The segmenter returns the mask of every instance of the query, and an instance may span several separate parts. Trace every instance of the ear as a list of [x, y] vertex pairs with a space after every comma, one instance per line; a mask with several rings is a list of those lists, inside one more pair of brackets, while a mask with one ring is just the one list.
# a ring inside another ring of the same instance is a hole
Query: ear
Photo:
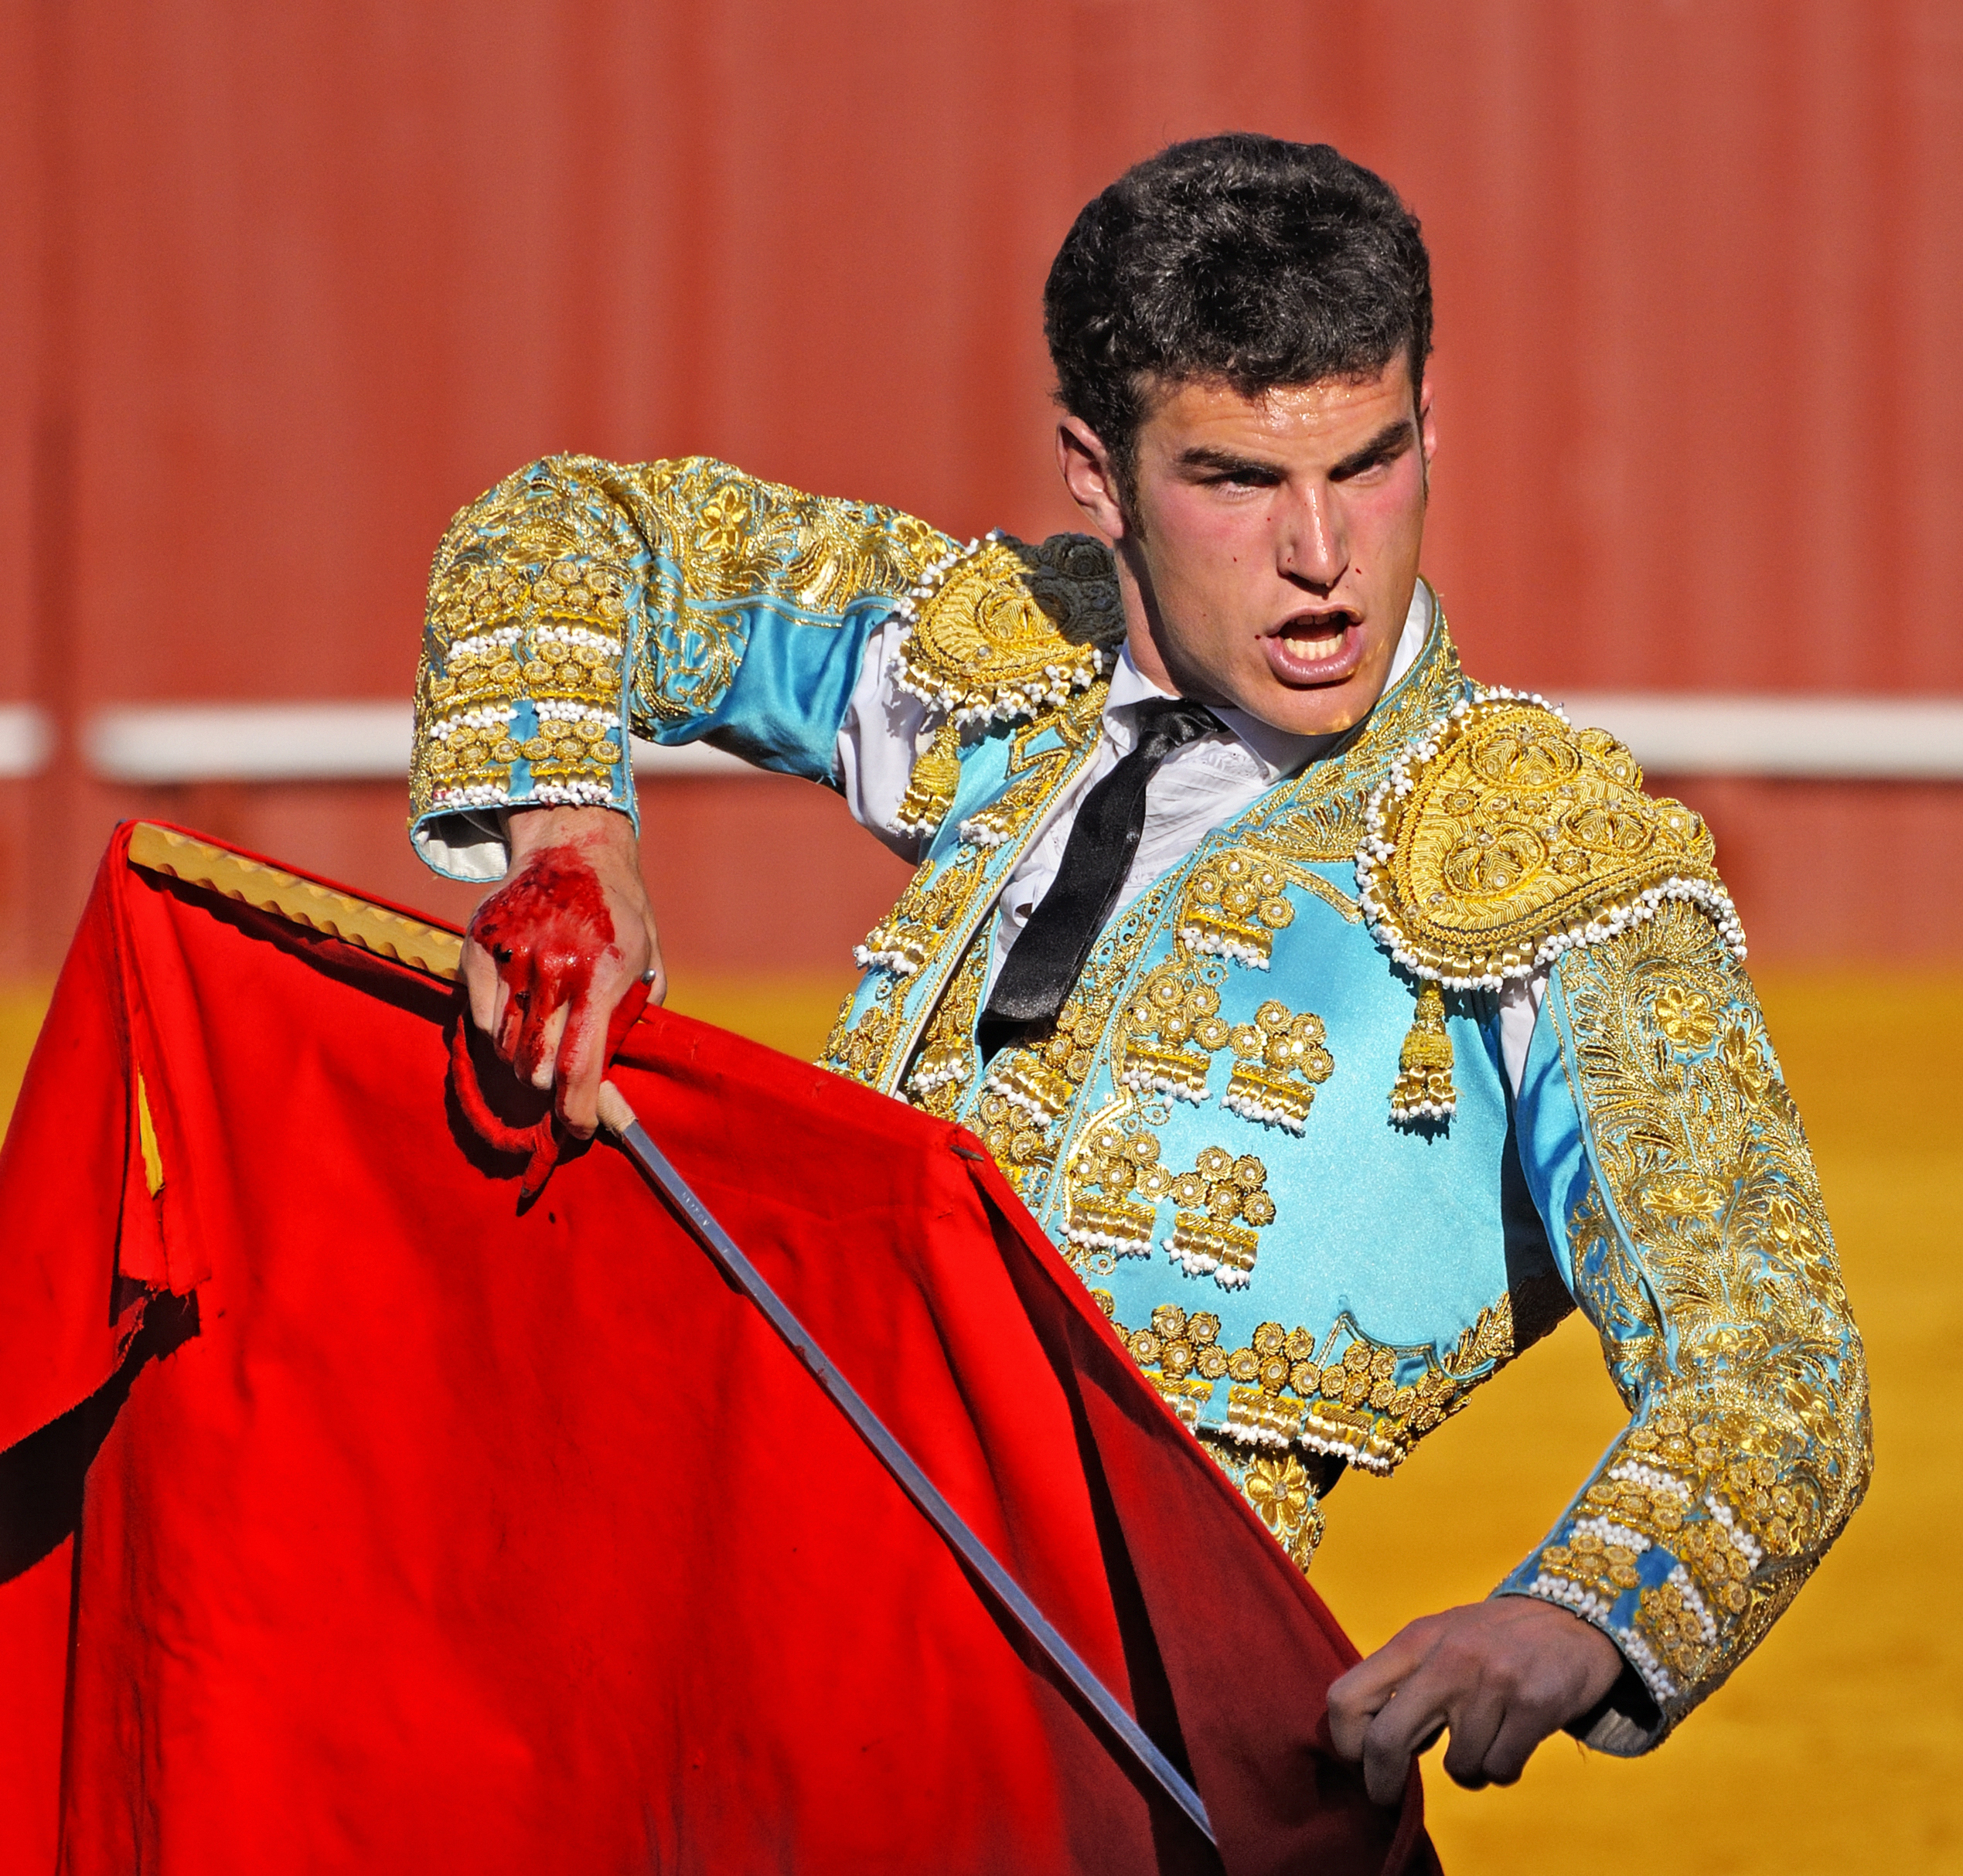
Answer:
[[1433, 406], [1433, 384], [1427, 371], [1421, 380], [1418, 394], [1418, 414], [1423, 458], [1428, 472], [1435, 455], [1437, 441]]
[[1071, 496], [1093, 529], [1114, 544], [1128, 532], [1116, 473], [1106, 445], [1086, 424], [1067, 413], [1059, 420], [1055, 434], [1059, 472]]

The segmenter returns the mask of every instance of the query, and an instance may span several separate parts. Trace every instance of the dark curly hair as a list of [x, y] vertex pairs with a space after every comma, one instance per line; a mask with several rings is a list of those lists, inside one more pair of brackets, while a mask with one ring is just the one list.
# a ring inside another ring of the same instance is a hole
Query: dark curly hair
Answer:
[[1417, 220], [1386, 182], [1326, 145], [1304, 145], [1246, 132], [1177, 142], [1128, 171], [1082, 209], [1057, 254], [1045, 288], [1045, 328], [1064, 407], [1090, 427], [1109, 450], [1128, 504], [1134, 492], [1135, 444], [1152, 382], [1220, 381], [1249, 397], [1276, 387], [1376, 376], [1400, 350], [1408, 356], [1414, 390], [1430, 351], [1433, 312], [1428, 257]]

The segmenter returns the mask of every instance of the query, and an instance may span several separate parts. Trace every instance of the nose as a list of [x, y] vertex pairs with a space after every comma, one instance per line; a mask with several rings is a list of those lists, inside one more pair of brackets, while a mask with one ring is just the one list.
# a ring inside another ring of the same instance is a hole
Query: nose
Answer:
[[1311, 485], [1289, 499], [1280, 516], [1276, 540], [1278, 569], [1284, 577], [1325, 594], [1334, 587], [1348, 567], [1347, 541], [1338, 508], [1326, 485]]

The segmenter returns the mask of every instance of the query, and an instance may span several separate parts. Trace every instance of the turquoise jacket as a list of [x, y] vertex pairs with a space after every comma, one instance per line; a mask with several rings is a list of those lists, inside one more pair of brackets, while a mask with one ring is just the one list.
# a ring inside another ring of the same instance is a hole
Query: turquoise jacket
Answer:
[[[1864, 1365], [1805, 1139], [1744, 970], [1743, 939], [1696, 815], [1647, 793], [1626, 750], [1543, 704], [1469, 679], [1438, 615], [1419, 659], [1338, 750], [1283, 780], [1123, 908], [1103, 935], [1051, 1034], [983, 1063], [973, 1043], [1001, 887], [1096, 747], [1107, 674], [1123, 625], [1109, 553], [1083, 536], [956, 544], [891, 510], [805, 496], [702, 459], [629, 467], [562, 457], [523, 470], [458, 516], [436, 557], [419, 693], [412, 834], [431, 863], [467, 877], [502, 870], [496, 809], [537, 801], [605, 804], [635, 815], [626, 736], [714, 742], [765, 766], [836, 786], [837, 740], [873, 632], [903, 622], [899, 683], [932, 706], [903, 813], [923, 846], [915, 879], [859, 952], [863, 974], [826, 1045], [833, 1070], [973, 1128], [1112, 1320], [1140, 1368], [1305, 1569], [1322, 1527], [1321, 1496], [1345, 1465], [1387, 1473], [1491, 1375], [1577, 1304], [1597, 1329], [1630, 1422], [1549, 1533], [1500, 1589], [1559, 1602], [1612, 1636], [1638, 1680], [1592, 1723], [1595, 1745], [1641, 1751], [1727, 1676], [1787, 1603], [1859, 1500], [1870, 1466]], [[1517, 1092], [1501, 1054], [1500, 1001], [1530, 982], [1544, 997]]]

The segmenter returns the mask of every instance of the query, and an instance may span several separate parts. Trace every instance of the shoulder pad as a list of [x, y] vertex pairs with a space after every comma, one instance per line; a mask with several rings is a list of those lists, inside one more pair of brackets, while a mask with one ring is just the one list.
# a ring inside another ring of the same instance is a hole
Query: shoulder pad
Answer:
[[1740, 958], [1746, 948], [1735, 910], [1713, 865], [1714, 842], [1700, 817], [1678, 802], [1644, 793], [1641, 771], [1628, 750], [1603, 730], [1575, 728], [1542, 700], [1498, 689], [1474, 693], [1401, 754], [1370, 802], [1356, 870], [1363, 910], [1380, 942], [1414, 973], [1451, 988], [1492, 988], [1528, 975], [1573, 946], [1603, 941], [1674, 898], [1701, 904]]
[[1033, 546], [997, 533], [936, 564], [896, 610], [907, 622], [898, 680], [903, 688], [949, 713], [956, 724], [1027, 717], [1065, 704], [1111, 667], [1125, 631], [1115, 569], [1109, 550], [1087, 536], [1059, 533]]

